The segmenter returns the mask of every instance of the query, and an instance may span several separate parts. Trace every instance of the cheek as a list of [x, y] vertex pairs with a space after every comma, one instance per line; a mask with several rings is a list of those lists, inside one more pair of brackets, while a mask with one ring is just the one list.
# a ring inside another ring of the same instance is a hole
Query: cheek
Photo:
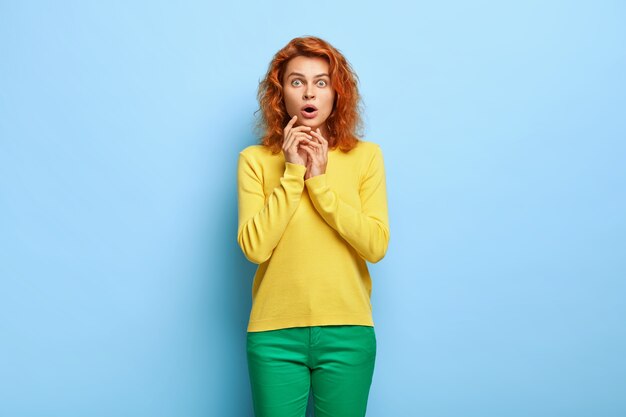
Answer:
[[327, 95], [326, 100], [327, 108], [330, 110], [332, 110], [334, 102], [335, 96], [333, 93]]
[[284, 95], [284, 99], [286, 107], [288, 108], [292, 108], [297, 105], [297, 97], [293, 94], [294, 93], [289, 91], [285, 91]]

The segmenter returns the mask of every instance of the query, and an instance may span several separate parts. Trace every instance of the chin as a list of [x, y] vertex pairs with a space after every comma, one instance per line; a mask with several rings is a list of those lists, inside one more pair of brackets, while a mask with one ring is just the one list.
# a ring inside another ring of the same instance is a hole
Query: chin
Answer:
[[305, 126], [307, 126], [313, 128], [318, 126], [318, 124], [315, 120], [309, 119], [302, 119], [304, 120], [299, 120], [299, 124]]

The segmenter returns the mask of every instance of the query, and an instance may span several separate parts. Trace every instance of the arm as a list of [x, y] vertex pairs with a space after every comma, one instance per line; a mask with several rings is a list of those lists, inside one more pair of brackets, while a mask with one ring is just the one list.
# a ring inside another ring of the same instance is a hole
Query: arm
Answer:
[[240, 153], [238, 164], [238, 232], [237, 237], [238, 243], [247, 259], [258, 264], [265, 262], [270, 257], [281, 238], [286, 227], [299, 204], [304, 186], [303, 176], [307, 168], [301, 165], [286, 162], [283, 176], [280, 180], [280, 185], [274, 189], [266, 205], [262, 182], [253, 165], [244, 155]]
[[304, 181], [314, 206], [327, 223], [341, 235], [357, 252], [364, 259], [373, 263], [380, 261], [384, 256], [387, 250], [389, 239], [388, 211], [387, 204], [385, 175], [382, 151], [378, 145], [365, 175], [360, 185], [359, 191], [361, 203], [360, 211], [346, 203], [328, 186], [326, 174], [317, 175]]

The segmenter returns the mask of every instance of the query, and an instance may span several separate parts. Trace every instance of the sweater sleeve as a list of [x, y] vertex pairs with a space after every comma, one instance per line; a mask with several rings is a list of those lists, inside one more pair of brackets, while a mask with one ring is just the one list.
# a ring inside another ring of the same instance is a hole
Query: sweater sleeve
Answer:
[[304, 174], [307, 167], [297, 164], [286, 162], [284, 173], [278, 186], [273, 190], [266, 204], [263, 186], [262, 177], [259, 173], [260, 169], [241, 153], [238, 162], [238, 232], [237, 237], [238, 243], [247, 259], [259, 265], [269, 259], [281, 238], [286, 227], [299, 204], [304, 186]]
[[379, 145], [376, 145], [376, 149], [365, 175], [360, 184], [359, 192], [361, 204], [360, 211], [342, 200], [339, 195], [328, 186], [326, 173], [304, 180], [315, 208], [327, 223], [334, 229], [352, 246], [363, 259], [373, 263], [380, 261], [386, 255], [389, 239], [389, 230], [385, 175], [382, 151]]

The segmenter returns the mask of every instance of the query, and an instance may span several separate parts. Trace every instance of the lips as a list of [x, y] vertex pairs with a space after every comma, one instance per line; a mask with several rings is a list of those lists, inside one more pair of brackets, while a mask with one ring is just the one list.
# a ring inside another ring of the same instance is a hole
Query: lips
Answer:
[[306, 104], [302, 107], [301, 108], [301, 112], [302, 116], [306, 118], [311, 119], [317, 116], [318, 112], [318, 111], [317, 107], [311, 104]]
[[308, 111], [310, 112], [319, 110], [317, 108], [317, 107], [311, 104], [305, 104], [302, 108], [301, 106], [301, 111]]

